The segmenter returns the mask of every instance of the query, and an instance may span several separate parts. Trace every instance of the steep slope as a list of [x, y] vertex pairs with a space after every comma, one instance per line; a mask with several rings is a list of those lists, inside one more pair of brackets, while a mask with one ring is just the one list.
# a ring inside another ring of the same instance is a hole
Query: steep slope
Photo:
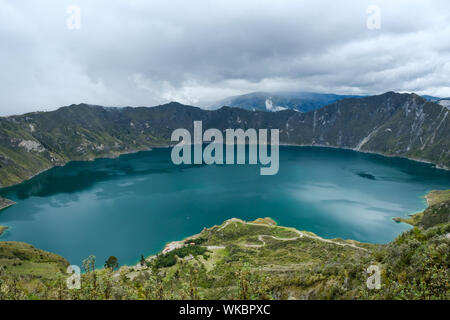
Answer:
[[218, 110], [208, 111], [175, 103], [149, 108], [107, 108], [82, 104], [64, 107], [52, 112], [43, 112], [0, 118], [0, 186], [6, 186], [20, 182], [50, 167], [63, 164], [71, 160], [87, 160], [99, 157], [109, 157], [124, 153], [147, 149], [151, 147], [170, 144], [170, 137], [173, 130], [180, 128], [193, 129], [193, 120], [203, 120], [203, 129], [216, 128], [223, 130], [230, 128], [270, 128], [280, 129], [280, 143], [304, 145], [319, 145], [352, 149], [404, 157], [432, 162], [442, 167], [450, 167], [450, 123], [449, 110], [445, 107], [428, 101], [414, 94], [399, 94], [390, 92], [382, 95], [356, 99], [347, 99], [336, 102], [320, 109], [305, 113], [288, 110], [277, 112], [250, 111], [237, 108], [223, 107]]
[[384, 284], [379, 292], [371, 292], [365, 291], [365, 297], [379, 299], [450, 299], [449, 249], [450, 245], [450, 190], [431, 191], [426, 197], [430, 205], [422, 212], [412, 216], [409, 222], [416, 227], [400, 235], [392, 242], [375, 251], [374, 255], [384, 268], [382, 280]]
[[0, 241], [0, 300], [9, 299], [21, 300], [24, 299], [54, 299], [58, 298], [58, 290], [46, 290], [47, 286], [52, 285], [55, 281], [67, 278], [66, 269], [69, 265], [68, 261], [60, 256], [46, 251], [35, 248], [28, 244], [20, 242], [12, 242]]

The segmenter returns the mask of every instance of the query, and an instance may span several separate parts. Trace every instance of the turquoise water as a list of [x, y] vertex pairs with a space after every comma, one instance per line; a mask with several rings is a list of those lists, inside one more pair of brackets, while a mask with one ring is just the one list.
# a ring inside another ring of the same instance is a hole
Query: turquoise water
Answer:
[[117, 256], [121, 264], [131, 264], [137, 261], [141, 254], [148, 255], [158, 252], [167, 242], [181, 239], [233, 217], [251, 220], [261, 217], [271, 217], [280, 224], [310, 231], [327, 238], [339, 237], [374, 243], [384, 243], [390, 241], [409, 226], [392, 222], [391, 217], [403, 216], [423, 209], [426, 205], [423, 197], [429, 190], [450, 188], [450, 172], [436, 169], [432, 165], [396, 158], [390, 158], [344, 150], [310, 147], [280, 147], [280, 170], [276, 176], [259, 176], [259, 165], [175, 166], [170, 162], [170, 149], [160, 149], [121, 156], [116, 159], [101, 159], [91, 162], [73, 162], [63, 167], [53, 168], [20, 185], [0, 190], [0, 195], [18, 203], [0, 213], [0, 224], [11, 227], [0, 240], [29, 242], [37, 247], [65, 256], [72, 264], [78, 264], [90, 254], [96, 255], [99, 266], [110, 255]]

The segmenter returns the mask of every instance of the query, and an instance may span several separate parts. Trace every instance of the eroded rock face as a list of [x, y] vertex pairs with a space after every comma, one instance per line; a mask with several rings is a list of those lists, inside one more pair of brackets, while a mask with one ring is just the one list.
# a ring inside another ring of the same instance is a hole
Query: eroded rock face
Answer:
[[23, 148], [28, 152], [33, 152], [31, 151], [37, 152], [41, 152], [45, 151], [45, 148], [39, 143], [35, 141], [31, 140], [22, 140], [19, 144], [18, 146]]
[[2, 155], [0, 155], [0, 168], [5, 165], [8, 165], [10, 161], [9, 158]]

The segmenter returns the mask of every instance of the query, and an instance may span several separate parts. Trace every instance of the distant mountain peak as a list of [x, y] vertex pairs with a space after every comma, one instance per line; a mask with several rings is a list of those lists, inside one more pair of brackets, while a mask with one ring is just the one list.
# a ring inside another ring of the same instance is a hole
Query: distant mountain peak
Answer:
[[229, 97], [215, 103], [208, 108], [211, 109], [217, 109], [224, 105], [235, 107], [253, 111], [267, 111], [274, 112], [289, 109], [297, 111], [306, 112], [318, 109], [335, 102], [347, 98], [359, 98], [363, 96], [347, 95], [341, 95], [324, 93], [306, 92], [253, 92], [247, 94]]

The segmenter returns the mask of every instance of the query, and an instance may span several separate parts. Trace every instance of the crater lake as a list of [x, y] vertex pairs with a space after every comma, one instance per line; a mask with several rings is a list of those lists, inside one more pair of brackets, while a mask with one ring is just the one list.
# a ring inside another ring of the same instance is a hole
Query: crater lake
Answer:
[[118, 257], [119, 263], [131, 265], [139, 261], [141, 254], [145, 256], [157, 253], [170, 241], [180, 240], [233, 217], [250, 220], [262, 217], [271, 217], [279, 224], [313, 232], [325, 238], [341, 238], [373, 243], [387, 243], [411, 226], [393, 221], [392, 217], [403, 217], [422, 210], [426, 207], [424, 195], [432, 189], [450, 189], [450, 171], [436, 169], [433, 165], [403, 159], [330, 148], [280, 146], [280, 170], [275, 176], [260, 176], [258, 165], [207, 165], [177, 166], [171, 163], [170, 148], [158, 148], [148, 151], [124, 155], [114, 159], [99, 159], [89, 162], [70, 162], [66, 166], [53, 168], [16, 186], [0, 189], [0, 196], [13, 200], [16, 204], [0, 212], [0, 225], [8, 226], [8, 230], [1, 236], [0, 241], [20, 241], [29, 243], [38, 248], [62, 255], [73, 264], [81, 265], [81, 260], [92, 254], [96, 256], [99, 267], [111, 255]]

